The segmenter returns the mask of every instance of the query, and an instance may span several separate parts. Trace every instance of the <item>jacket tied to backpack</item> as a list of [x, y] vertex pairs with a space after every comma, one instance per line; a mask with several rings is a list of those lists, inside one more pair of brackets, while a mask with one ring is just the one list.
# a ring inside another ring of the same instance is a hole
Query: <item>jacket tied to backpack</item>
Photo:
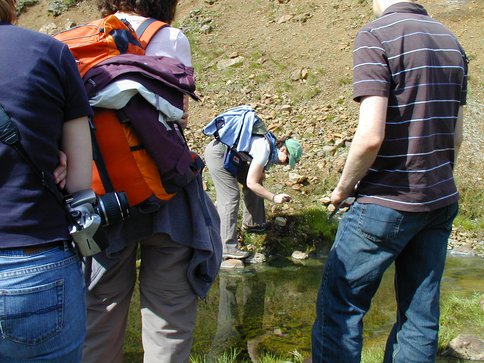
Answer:
[[194, 92], [195, 86], [192, 67], [186, 67], [172, 58], [144, 56], [126, 54], [109, 59], [92, 68], [83, 79], [90, 102], [95, 111], [94, 120], [95, 133], [109, 182], [105, 182], [98, 167], [94, 170], [93, 187], [97, 194], [103, 194], [108, 191], [105, 185], [111, 183], [112, 189], [125, 191], [131, 206], [139, 204], [154, 194], [162, 203], [170, 200], [174, 194], [193, 180], [201, 166], [199, 158], [190, 151], [180, 134], [180, 130], [175, 122], [183, 116], [183, 94], [187, 94], [196, 99]]

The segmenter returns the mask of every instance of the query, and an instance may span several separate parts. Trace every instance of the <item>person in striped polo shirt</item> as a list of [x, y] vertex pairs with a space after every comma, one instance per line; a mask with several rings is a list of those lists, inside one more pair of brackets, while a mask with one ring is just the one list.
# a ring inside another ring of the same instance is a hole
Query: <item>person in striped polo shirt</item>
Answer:
[[463, 107], [466, 102], [467, 78], [467, 58], [456, 37], [443, 25], [430, 17], [422, 6], [412, 1], [373, 0], [373, 9], [377, 19], [363, 27], [357, 35], [353, 54], [354, 64], [353, 97], [360, 105], [358, 126], [340, 179], [331, 196], [331, 203], [337, 207], [347, 205], [349, 200], [354, 201], [341, 219], [335, 241], [329, 254], [317, 300], [317, 313], [312, 332], [312, 362], [360, 362], [361, 357], [363, 320], [386, 269], [394, 262], [397, 308], [396, 321], [387, 341], [384, 362], [434, 362], [438, 340], [440, 283], [446, 259], [447, 243], [458, 208], [458, 194], [453, 175], [453, 169], [463, 136]]

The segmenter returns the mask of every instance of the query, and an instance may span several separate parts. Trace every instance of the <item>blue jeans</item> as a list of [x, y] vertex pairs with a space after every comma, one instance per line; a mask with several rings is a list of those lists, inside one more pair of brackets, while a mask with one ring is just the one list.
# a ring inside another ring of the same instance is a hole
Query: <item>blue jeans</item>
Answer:
[[414, 213], [402, 212], [372, 204], [362, 204], [355, 202], [345, 214], [340, 222], [335, 240], [326, 262], [321, 286], [318, 294], [316, 317], [312, 331], [312, 362], [345, 363], [360, 362], [361, 356], [363, 323], [362, 319], [369, 309], [371, 301], [380, 283], [383, 274], [391, 264], [395, 261], [395, 285], [397, 305], [397, 313], [396, 322], [387, 341], [384, 362], [426, 363], [435, 361], [438, 340], [440, 285], [445, 263], [448, 238], [450, 234], [453, 220], [458, 210], [457, 204], [429, 212]]
[[65, 247], [52, 247], [36, 253], [27, 253], [20, 249], [0, 249], [0, 362], [34, 362], [67, 363], [81, 362], [82, 346], [85, 334], [86, 315], [84, 282], [79, 259], [75, 251], [66, 245]]

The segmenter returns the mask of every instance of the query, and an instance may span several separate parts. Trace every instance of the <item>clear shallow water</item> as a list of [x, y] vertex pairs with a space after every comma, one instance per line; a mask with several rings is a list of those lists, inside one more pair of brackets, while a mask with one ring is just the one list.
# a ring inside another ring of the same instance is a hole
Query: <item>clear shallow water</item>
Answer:
[[[309, 260], [298, 264], [286, 259], [282, 259], [258, 266], [249, 266], [239, 271], [222, 271], [217, 281], [206, 300], [200, 304], [194, 343], [193, 354], [203, 355], [210, 359], [230, 350], [236, 348], [241, 352], [239, 357], [248, 360], [250, 355], [262, 350], [267, 351], [277, 356], [287, 356], [289, 352], [296, 350], [304, 356], [310, 355], [310, 330], [314, 319], [315, 301], [321, 278], [321, 273], [324, 260]], [[365, 347], [384, 342], [394, 320], [393, 270], [389, 270], [385, 275], [379, 290], [373, 301], [372, 307], [365, 319], [365, 330], [364, 335]], [[484, 264], [482, 259], [476, 258], [448, 257], [446, 268], [442, 285], [442, 295], [451, 294], [469, 295], [476, 291], [484, 293]]]

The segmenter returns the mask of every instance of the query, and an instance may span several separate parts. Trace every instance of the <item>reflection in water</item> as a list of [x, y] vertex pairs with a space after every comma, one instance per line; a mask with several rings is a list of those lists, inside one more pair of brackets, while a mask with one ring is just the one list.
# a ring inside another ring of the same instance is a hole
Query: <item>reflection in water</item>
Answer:
[[[210, 350], [207, 356], [208, 362], [213, 361], [225, 352], [230, 348], [239, 347], [242, 351], [245, 347], [239, 345], [242, 344], [250, 338], [251, 333], [248, 329], [258, 331], [262, 329], [262, 324], [264, 312], [265, 283], [260, 279], [258, 274], [249, 275], [245, 274], [233, 274], [221, 272], [219, 276], [219, 298], [216, 330], [212, 342]], [[247, 351], [250, 356], [252, 350], [248, 347]]]
[[[308, 260], [301, 264], [295, 264], [288, 260], [280, 260], [257, 266], [249, 266], [240, 271], [221, 271], [218, 280], [210, 292], [205, 304], [200, 303], [194, 345], [193, 354], [206, 356], [208, 362], [216, 361], [217, 357], [234, 349], [239, 350], [239, 360], [254, 361], [258, 353], [265, 352], [282, 357], [291, 358], [291, 352], [296, 351], [306, 357], [310, 355], [310, 330], [314, 319], [316, 295], [320, 283], [322, 268], [322, 260]], [[366, 347], [383, 343], [394, 321], [395, 307], [393, 288], [393, 270], [390, 269], [385, 275], [369, 312], [365, 318], [364, 339]], [[470, 295], [475, 291], [484, 292], [484, 287], [481, 278], [484, 274], [484, 265], [480, 258], [461, 258], [449, 257], [447, 263], [442, 284], [442, 295], [455, 294]]]

